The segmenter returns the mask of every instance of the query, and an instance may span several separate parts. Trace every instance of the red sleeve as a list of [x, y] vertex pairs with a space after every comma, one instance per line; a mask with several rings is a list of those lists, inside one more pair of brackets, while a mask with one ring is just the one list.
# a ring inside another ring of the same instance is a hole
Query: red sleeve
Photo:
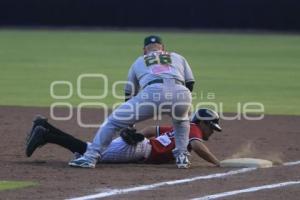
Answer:
[[190, 141], [195, 139], [198, 140], [202, 140], [203, 138], [203, 133], [199, 127], [195, 124], [191, 123], [190, 126], [190, 130], [189, 139]]

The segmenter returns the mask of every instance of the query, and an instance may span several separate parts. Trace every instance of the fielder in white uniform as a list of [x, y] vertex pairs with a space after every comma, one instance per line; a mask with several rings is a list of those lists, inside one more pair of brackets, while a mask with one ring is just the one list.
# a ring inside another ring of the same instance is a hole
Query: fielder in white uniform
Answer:
[[194, 77], [191, 69], [185, 58], [178, 54], [173, 52], [168, 52], [164, 51], [164, 46], [160, 37], [156, 36], [147, 36], [144, 41], [144, 55], [137, 58], [131, 67], [128, 74], [128, 83], [125, 87], [126, 102], [119, 106], [108, 118], [101, 126], [97, 132], [91, 144], [83, 156], [70, 162], [70, 166], [89, 168], [94, 168], [97, 162], [110, 143], [117, 132], [122, 128], [132, 126], [136, 123], [150, 118], [159, 116], [166, 113], [172, 117], [173, 125], [175, 132], [176, 147], [173, 152], [178, 168], [188, 168], [189, 164], [187, 147], [188, 141], [188, 134], [190, 127], [188, 113], [192, 102], [191, 93], [194, 82]]

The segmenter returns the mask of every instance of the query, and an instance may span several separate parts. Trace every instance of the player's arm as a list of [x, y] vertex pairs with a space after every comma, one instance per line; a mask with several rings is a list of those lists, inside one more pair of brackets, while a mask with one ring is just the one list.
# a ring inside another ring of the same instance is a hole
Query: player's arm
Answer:
[[141, 135], [142, 134], [147, 138], [156, 137], [157, 135], [157, 126], [149, 126], [145, 128], [140, 131]]
[[127, 83], [126, 84], [124, 89], [125, 91], [125, 101], [127, 101], [131, 98], [136, 95], [139, 89], [139, 84], [135, 73], [133, 67], [134, 69], [134, 64], [130, 69], [128, 73]]
[[220, 166], [220, 162], [216, 157], [215, 155], [211, 153], [209, 149], [208, 149], [204, 143], [198, 140], [192, 140], [190, 143], [192, 147], [192, 149], [198, 156], [211, 163], [217, 166]]
[[187, 59], [183, 58], [184, 71], [185, 85], [190, 91], [191, 92], [192, 92], [194, 87], [195, 81], [193, 74], [193, 73], [190, 66], [186, 60]]

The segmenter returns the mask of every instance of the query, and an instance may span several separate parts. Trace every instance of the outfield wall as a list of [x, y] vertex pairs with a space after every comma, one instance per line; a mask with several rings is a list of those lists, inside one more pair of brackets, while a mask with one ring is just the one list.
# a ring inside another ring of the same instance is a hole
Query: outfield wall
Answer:
[[89, 26], [112, 27], [153, 27], [176, 28], [192, 28], [215, 29], [252, 29], [275, 30], [300, 31], [300, 1], [294, 0], [191, 0], [159, 0], [153, 1], [131, 0], [0, 0], [0, 26]]

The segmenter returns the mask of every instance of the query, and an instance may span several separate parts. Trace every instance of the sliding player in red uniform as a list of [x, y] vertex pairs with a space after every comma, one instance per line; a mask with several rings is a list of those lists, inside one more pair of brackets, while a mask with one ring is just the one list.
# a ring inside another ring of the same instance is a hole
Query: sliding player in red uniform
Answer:
[[[120, 135], [122, 136], [113, 140], [101, 157], [97, 162], [110, 163], [122, 163], [141, 162], [155, 164], [162, 164], [176, 161], [172, 152], [175, 147], [175, 140], [173, 126], [149, 126], [140, 131], [141, 134], [135, 132], [135, 130], [131, 128], [122, 129]], [[27, 140], [26, 154], [29, 158], [37, 148], [49, 143], [54, 143], [68, 149], [77, 155], [82, 155], [90, 144], [82, 141], [54, 127], [43, 118], [38, 118], [34, 121], [32, 129]], [[190, 126], [188, 150], [193, 151], [200, 157], [209, 162], [219, 167], [220, 163], [219, 160], [211, 153], [204, 143], [212, 135], [214, 131], [221, 131], [221, 128], [219, 124], [219, 117], [217, 113], [209, 109], [199, 109], [194, 115], [191, 120]], [[68, 165], [78, 167], [77, 165], [72, 165], [72, 160]], [[92, 168], [96, 166], [87, 166], [87, 168]], [[133, 140], [133, 142], [129, 142], [128, 137], [130, 141]]]

